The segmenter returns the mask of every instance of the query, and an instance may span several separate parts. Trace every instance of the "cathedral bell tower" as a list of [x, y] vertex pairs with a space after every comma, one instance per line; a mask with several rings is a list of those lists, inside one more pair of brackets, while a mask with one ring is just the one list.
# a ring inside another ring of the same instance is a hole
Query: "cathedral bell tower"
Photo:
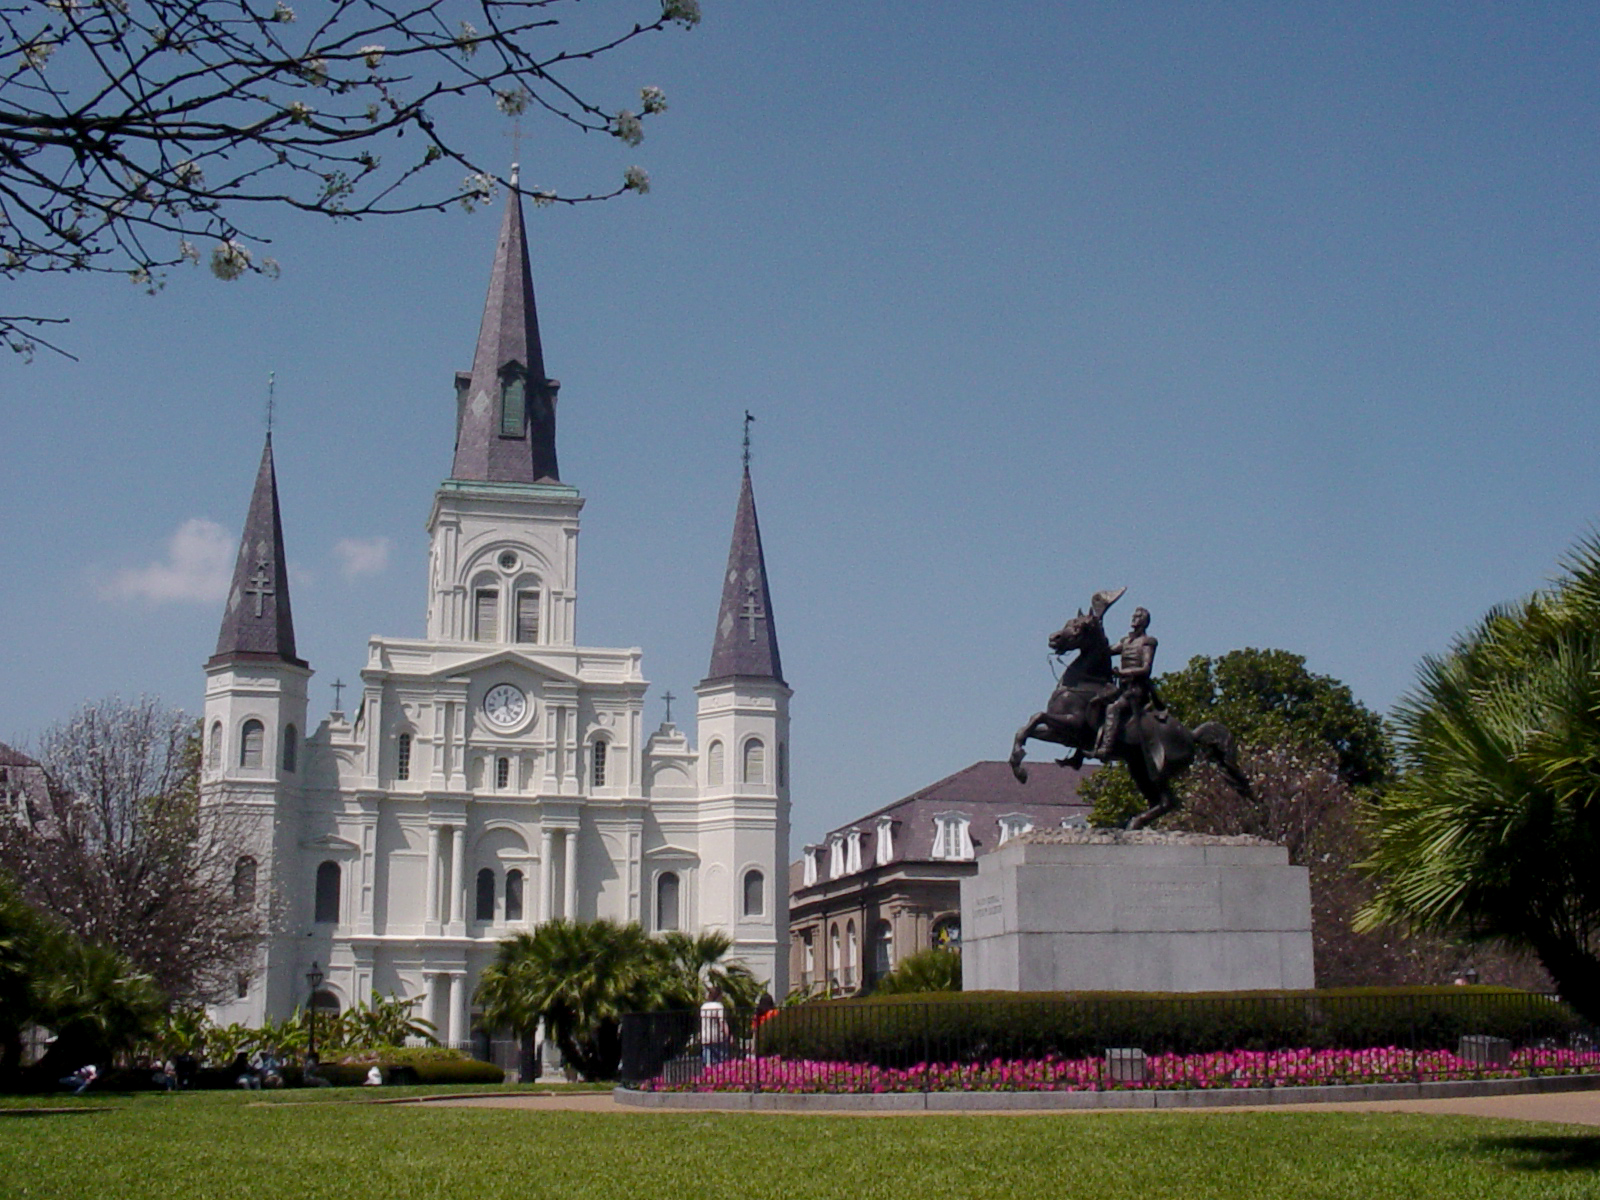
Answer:
[[744, 469], [708, 674], [696, 689], [700, 769], [701, 859], [733, 867], [725, 886], [707, 875], [701, 894], [701, 925], [723, 929], [735, 939], [731, 957], [744, 960], [778, 997], [787, 992], [789, 794], [788, 759], [790, 689], [784, 681], [748, 460]]
[[[203, 730], [203, 794], [207, 803], [225, 806], [242, 824], [242, 842], [234, 876], [235, 890], [241, 900], [257, 904], [264, 918], [280, 864], [288, 872], [294, 863], [295, 829], [303, 786], [308, 681], [313, 671], [296, 653], [290, 595], [270, 432], [264, 446], [214, 654], [207, 662]], [[257, 968], [240, 976], [236, 999], [218, 1009], [221, 1019], [259, 1022], [268, 1011], [284, 1011], [293, 998], [266, 995], [267, 966], [278, 949], [269, 939]], [[282, 985], [289, 975], [280, 971], [273, 978]]]

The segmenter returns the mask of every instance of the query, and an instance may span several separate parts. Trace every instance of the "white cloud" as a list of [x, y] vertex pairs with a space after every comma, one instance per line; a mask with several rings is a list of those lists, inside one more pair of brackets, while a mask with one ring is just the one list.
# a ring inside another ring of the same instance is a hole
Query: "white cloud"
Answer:
[[366, 539], [343, 538], [334, 545], [334, 553], [340, 559], [342, 572], [346, 580], [353, 580], [359, 577], [381, 573], [387, 566], [391, 541], [386, 537], [379, 536]]
[[236, 544], [230, 534], [216, 522], [201, 518], [192, 518], [182, 523], [169, 540], [166, 559], [140, 568], [128, 568], [118, 571], [101, 590], [103, 598], [140, 598], [154, 603], [177, 602], [215, 602], [226, 597], [231, 580]]

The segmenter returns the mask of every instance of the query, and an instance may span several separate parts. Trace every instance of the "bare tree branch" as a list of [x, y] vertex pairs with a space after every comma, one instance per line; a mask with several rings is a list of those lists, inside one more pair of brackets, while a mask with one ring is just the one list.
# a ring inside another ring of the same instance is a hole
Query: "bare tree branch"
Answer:
[[[440, 116], [465, 100], [516, 118], [532, 110], [579, 132], [606, 134], [631, 146], [643, 139], [643, 121], [667, 108], [660, 89], [645, 86], [628, 106], [606, 107], [579, 90], [581, 67], [651, 33], [699, 22], [699, 0], [630, 0], [643, 16], [598, 34], [567, 33], [582, 0], [300, 0], [306, 20], [284, 0], [0, 0], [0, 278], [79, 272], [121, 274], [154, 291], [164, 270], [208, 255], [212, 272], [225, 279], [277, 270], [246, 223], [252, 205], [276, 206], [332, 217], [353, 219], [473, 206], [509, 185], [541, 204], [591, 202], [649, 188], [646, 173], [631, 166], [617, 185], [568, 194], [520, 184], [480, 165], [466, 151], [462, 118]], [[52, 345], [36, 335], [43, 318], [0, 316], [0, 341], [21, 354]]]

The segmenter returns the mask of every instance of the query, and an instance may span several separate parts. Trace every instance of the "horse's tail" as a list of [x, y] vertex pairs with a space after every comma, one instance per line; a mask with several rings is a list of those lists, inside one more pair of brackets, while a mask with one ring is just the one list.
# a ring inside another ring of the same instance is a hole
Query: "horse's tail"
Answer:
[[1239, 766], [1234, 738], [1224, 726], [1214, 720], [1203, 723], [1193, 730], [1195, 741], [1205, 752], [1207, 759], [1219, 767], [1230, 785], [1240, 796], [1249, 799], [1252, 794], [1250, 781]]

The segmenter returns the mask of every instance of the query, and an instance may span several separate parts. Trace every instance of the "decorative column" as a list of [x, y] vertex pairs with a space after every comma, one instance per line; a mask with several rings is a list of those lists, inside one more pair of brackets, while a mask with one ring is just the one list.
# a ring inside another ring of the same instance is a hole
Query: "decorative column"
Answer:
[[577, 866], [577, 843], [578, 829], [572, 828], [564, 832], [565, 890], [563, 915], [569, 920], [576, 920]]
[[434, 825], [429, 831], [429, 848], [426, 885], [426, 899], [425, 922], [437, 922], [439, 915], [439, 879], [442, 856], [441, 849], [442, 828]]
[[537, 919], [539, 924], [554, 919], [554, 884], [555, 876], [553, 858], [553, 834], [550, 828], [542, 827], [540, 838], [540, 874], [539, 901]]
[[464, 881], [465, 835], [465, 825], [451, 826], [452, 842], [452, 870], [449, 911], [449, 919], [454, 925], [464, 922], [464, 903], [465, 885]]
[[449, 981], [448, 1046], [457, 1047], [466, 1040], [466, 1024], [467, 1020], [465, 978], [464, 973], [450, 973]]

